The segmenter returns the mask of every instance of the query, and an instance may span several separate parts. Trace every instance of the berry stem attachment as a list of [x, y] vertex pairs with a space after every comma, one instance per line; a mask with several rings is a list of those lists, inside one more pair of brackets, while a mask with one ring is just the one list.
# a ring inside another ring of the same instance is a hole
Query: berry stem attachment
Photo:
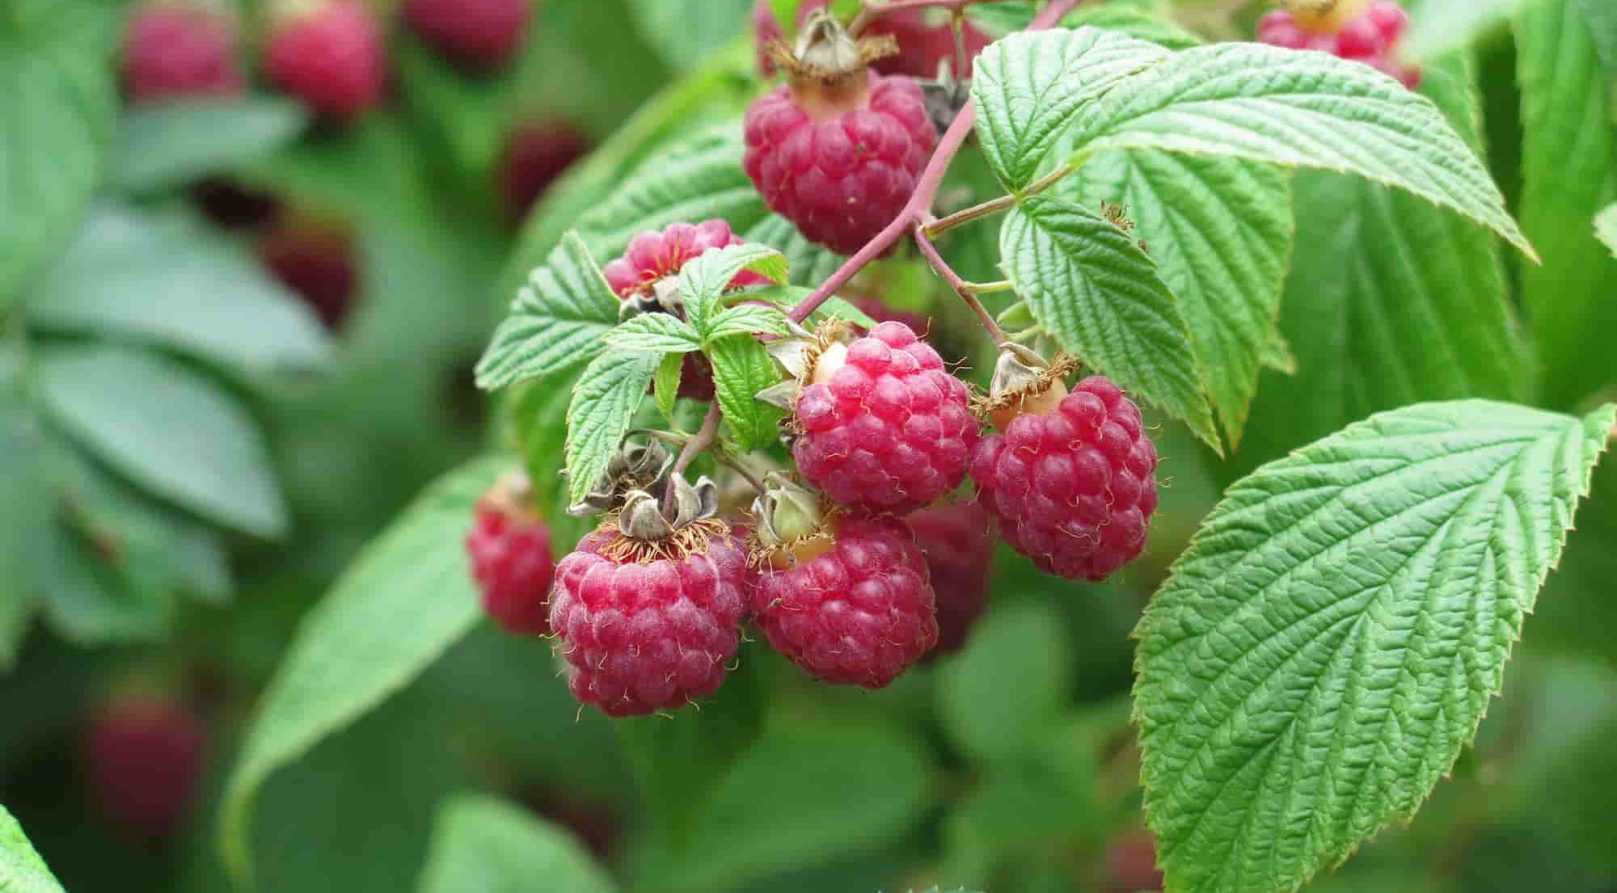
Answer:
[[907, 9], [916, 9], [933, 7], [949, 9], [957, 18], [962, 13], [965, 7], [984, 0], [884, 0], [866, 1], [848, 27], [850, 33], [857, 36], [872, 22], [882, 15]]
[[925, 232], [925, 227], [918, 224], [915, 228], [914, 238], [922, 255], [933, 268], [951, 287], [962, 301], [972, 310], [997, 347], [1006, 343], [1006, 335], [973, 291], [971, 284], [962, 279], [943, 258]]
[[1077, 162], [1070, 162], [1053, 170], [1048, 174], [1035, 181], [1019, 193], [1002, 195], [928, 222], [925, 227], [927, 235], [934, 237], [957, 226], [1012, 208], [1021, 200], [1041, 192], [1068, 176], [1077, 168]]
[[694, 460], [696, 456], [714, 442], [722, 415], [718, 402], [714, 402], [708, 410], [698, 431], [687, 439], [676, 459], [673, 468], [673, 474], [682, 474]]

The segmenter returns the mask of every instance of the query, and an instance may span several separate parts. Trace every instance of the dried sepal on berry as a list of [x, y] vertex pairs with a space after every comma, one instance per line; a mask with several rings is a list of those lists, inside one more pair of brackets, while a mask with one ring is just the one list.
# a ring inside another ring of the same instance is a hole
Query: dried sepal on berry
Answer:
[[811, 12], [799, 31], [794, 47], [788, 48], [782, 40], [772, 40], [768, 48], [772, 61], [786, 71], [793, 98], [812, 115], [817, 108], [834, 113], [857, 106], [868, 96], [870, 85], [866, 70], [872, 62], [899, 53], [897, 40], [890, 35], [853, 38], [830, 11], [820, 9]]
[[674, 460], [672, 454], [657, 440], [643, 442], [627, 441], [609, 461], [606, 471], [583, 500], [568, 507], [568, 514], [577, 517], [587, 517], [610, 512], [622, 507], [628, 494], [633, 491], [655, 489], [666, 478]]
[[835, 508], [826, 504], [821, 496], [778, 472], [772, 472], [765, 476], [765, 488], [753, 502], [753, 541], [749, 554], [749, 565], [785, 569], [822, 554], [833, 545], [833, 519]]
[[977, 398], [974, 407], [979, 417], [988, 420], [997, 430], [1004, 430], [1014, 418], [1023, 413], [1043, 413], [1054, 409], [1067, 394], [1064, 378], [1079, 367], [1077, 360], [1062, 354], [1049, 362], [1029, 348], [1010, 341], [1001, 346], [988, 394]]

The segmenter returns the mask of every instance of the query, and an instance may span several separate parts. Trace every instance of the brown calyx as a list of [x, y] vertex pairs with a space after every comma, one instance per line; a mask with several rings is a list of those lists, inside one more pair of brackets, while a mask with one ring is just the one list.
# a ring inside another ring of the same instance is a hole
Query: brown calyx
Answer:
[[501, 515], [516, 521], [536, 523], [541, 520], [534, 505], [534, 492], [531, 482], [524, 471], [519, 469], [503, 474], [479, 501]]
[[795, 48], [789, 49], [777, 39], [769, 47], [770, 56], [788, 73], [788, 81], [795, 103], [816, 121], [831, 118], [866, 105], [870, 87], [869, 63], [899, 52], [897, 41], [890, 35], [856, 38], [849, 34], [830, 12], [822, 8], [812, 13], [804, 23]]
[[598, 553], [609, 560], [619, 563], [633, 562], [645, 564], [660, 560], [682, 560], [690, 555], [707, 552], [714, 538], [721, 538], [730, 535], [730, 525], [717, 518], [706, 518], [688, 523], [662, 539], [645, 540], [624, 534], [620, 528], [620, 517], [611, 514], [597, 527], [598, 531], [610, 534], [609, 542], [599, 548]]
[[1079, 367], [1079, 362], [1070, 356], [1060, 355], [1047, 364], [1034, 352], [1016, 345], [1007, 345], [998, 357], [989, 395], [976, 397], [973, 408], [980, 418], [985, 418], [998, 430], [1003, 431], [1017, 417], [1024, 414], [1042, 414], [1055, 410], [1068, 392], [1064, 378]]

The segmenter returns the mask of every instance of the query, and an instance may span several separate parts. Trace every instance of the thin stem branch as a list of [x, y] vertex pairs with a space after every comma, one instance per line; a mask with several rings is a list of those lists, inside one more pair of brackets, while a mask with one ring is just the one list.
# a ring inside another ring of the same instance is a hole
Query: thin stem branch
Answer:
[[965, 304], [971, 309], [997, 346], [1005, 342], [1006, 336], [991, 314], [973, 292], [969, 283], [963, 280], [941, 256], [922, 225], [915, 226], [914, 238], [922, 255], [938, 274], [946, 281]]
[[681, 474], [685, 471], [698, 454], [712, 444], [716, 436], [722, 415], [719, 405], [716, 400], [708, 410], [698, 431], [686, 440], [677, 457], [673, 469], [674, 473]]
[[925, 227], [926, 235], [934, 237], [954, 227], [1009, 209], [1016, 203], [1016, 195], [1006, 194], [960, 210], [930, 222]]
[[976, 295], [1005, 292], [1013, 290], [1014, 286], [1009, 280], [997, 280], [983, 283], [971, 282], [965, 282], [967, 290]]

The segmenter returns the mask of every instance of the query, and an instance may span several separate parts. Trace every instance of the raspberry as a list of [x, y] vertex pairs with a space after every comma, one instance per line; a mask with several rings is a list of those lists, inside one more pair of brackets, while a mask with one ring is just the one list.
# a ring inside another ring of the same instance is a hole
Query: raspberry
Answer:
[[1259, 20], [1256, 38], [1263, 43], [1293, 49], [1311, 49], [1333, 54], [1345, 59], [1361, 61], [1399, 79], [1412, 89], [1420, 83], [1419, 67], [1406, 65], [1396, 58], [1396, 49], [1407, 25], [1407, 14], [1394, 0], [1337, 0], [1321, 12], [1281, 9], [1268, 13]]
[[235, 23], [229, 17], [186, 2], [164, 1], [137, 8], [127, 23], [123, 41], [122, 76], [127, 95], [135, 102], [202, 96], [235, 96], [244, 90], [244, 81], [237, 61]]
[[1143, 547], [1148, 521], [1157, 504], [1155, 447], [1143, 431], [1139, 410], [1108, 378], [1096, 375], [1086, 378], [1051, 411], [1022, 413], [1010, 421], [1003, 434], [986, 437], [974, 450], [970, 468], [982, 502], [998, 520], [1003, 537], [1044, 571], [1073, 579], [1100, 581], [1138, 555]]
[[305, 0], [278, 18], [269, 37], [265, 55], [265, 66], [269, 79], [285, 91], [297, 96], [319, 116], [338, 122], [353, 121], [379, 103], [385, 82], [385, 50], [379, 25], [360, 0]]
[[162, 839], [172, 835], [186, 815], [201, 773], [207, 734], [204, 722], [187, 707], [166, 698], [126, 695], [107, 705], [90, 723], [84, 742], [89, 788], [105, 817], [128, 833], [144, 839]]
[[1149, 831], [1140, 828], [1115, 836], [1108, 846], [1106, 857], [1108, 881], [1106, 889], [1127, 893], [1138, 891], [1159, 891], [1163, 889], [1164, 878], [1156, 863], [1157, 856], [1154, 838]]
[[530, 0], [406, 0], [403, 12], [406, 22], [426, 42], [463, 67], [474, 70], [492, 70], [504, 66], [521, 45], [531, 14]]
[[507, 631], [518, 634], [545, 635], [549, 633], [547, 600], [554, 568], [548, 528], [533, 511], [529, 502], [526, 479], [516, 478], [496, 485], [476, 506], [473, 526], [465, 540], [473, 574], [481, 589], [483, 609]]
[[[941, 61], [954, 59], [955, 47], [953, 30], [946, 20], [929, 19], [924, 9], [907, 9], [885, 13], [870, 23], [864, 33], [874, 36], [890, 35], [898, 42], [899, 54], [873, 61], [872, 66], [879, 74], [935, 78], [938, 74]], [[754, 7], [753, 22], [756, 42], [758, 71], [765, 77], [773, 76], [777, 67], [769, 52], [770, 43], [782, 39], [783, 32], [768, 0], [757, 0]], [[962, 30], [968, 59], [967, 70], [957, 77], [970, 78], [970, 61], [993, 41], [990, 36], [967, 23]], [[824, 7], [825, 0], [806, 0], [797, 8], [799, 26], [811, 11]]]
[[573, 126], [563, 121], [537, 121], [519, 125], [508, 134], [496, 170], [498, 192], [504, 212], [509, 220], [521, 220], [554, 180], [590, 149], [589, 140]]
[[302, 298], [330, 330], [337, 330], [346, 319], [359, 285], [352, 234], [344, 225], [295, 213], [286, 215], [262, 235], [258, 247], [260, 259], [267, 269], [283, 284]]
[[980, 504], [973, 501], [931, 506], [908, 515], [905, 520], [913, 532], [927, 564], [936, 597], [939, 638], [934, 654], [956, 652], [963, 646], [971, 629], [986, 607], [993, 548], [990, 516]]
[[752, 610], [772, 646], [810, 674], [828, 682], [883, 688], [936, 644], [938, 635], [935, 601], [925, 561], [909, 528], [900, 519], [884, 516], [850, 516], [836, 522], [828, 548], [806, 551], [794, 566], [782, 569], [768, 562], [753, 577]]
[[557, 566], [549, 622], [563, 644], [573, 696], [615, 717], [675, 708], [716, 691], [739, 644], [739, 625], [745, 609], [746, 555], [743, 546], [726, 528], [708, 540], [705, 548], [680, 558], [659, 557], [643, 562], [619, 556], [627, 537], [616, 531], [597, 531], [586, 536]]
[[839, 253], [852, 254], [891, 221], [909, 199], [937, 139], [920, 87], [909, 78], [860, 73], [868, 82], [855, 91], [853, 100], [827, 102], [801, 93], [791, 86], [783, 86], [753, 102], [746, 114], [744, 168], [770, 208], [791, 220], [805, 237]]
[[940, 356], [903, 323], [883, 322], [842, 350], [834, 345], [820, 357], [795, 403], [795, 422], [802, 432], [792, 446], [793, 457], [802, 475], [837, 503], [870, 511], [904, 513], [932, 502], [960, 484], [979, 435], [965, 384], [944, 370]]

